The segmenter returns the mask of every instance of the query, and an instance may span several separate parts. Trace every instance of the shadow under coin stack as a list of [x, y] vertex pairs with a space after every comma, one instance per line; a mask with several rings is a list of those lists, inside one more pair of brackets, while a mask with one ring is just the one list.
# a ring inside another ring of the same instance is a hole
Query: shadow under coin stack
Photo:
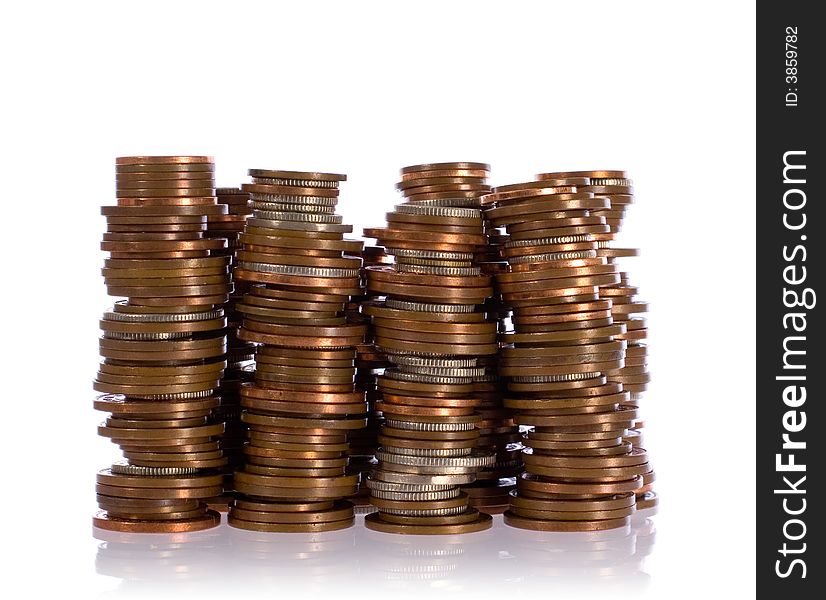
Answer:
[[405, 167], [398, 187], [406, 201], [387, 215], [388, 226], [365, 230], [365, 236], [376, 238], [395, 259], [394, 267], [370, 267], [367, 271], [367, 292], [386, 299], [364, 303], [362, 311], [372, 318], [376, 344], [393, 364], [378, 379], [384, 423], [379, 436], [378, 465], [368, 480], [372, 503], [379, 509], [365, 518], [366, 527], [381, 532], [411, 534], [452, 534], [485, 530], [491, 526], [492, 518], [469, 505], [469, 496], [457, 487], [474, 481], [479, 470], [493, 465], [495, 457], [489, 448], [477, 449], [480, 397], [475, 394], [474, 381], [486, 375], [480, 359], [496, 355], [496, 322], [488, 322], [482, 306], [492, 294], [491, 280], [473, 263], [474, 251], [485, 243], [478, 198], [490, 190], [486, 182], [489, 166], [479, 163], [443, 163]]
[[503, 403], [516, 411], [516, 423], [532, 428], [526, 433], [523, 454], [526, 471], [519, 476], [504, 523], [519, 528], [549, 531], [591, 531], [627, 526], [635, 509], [635, 492], [642, 484], [642, 476], [648, 469], [646, 453], [622, 439], [636, 417], [636, 409], [628, 404], [630, 397], [621, 384], [607, 381], [606, 373], [624, 366], [626, 342], [618, 338], [625, 333], [625, 325], [613, 323], [610, 300], [600, 299], [600, 286], [619, 284], [620, 279], [615, 266], [597, 255], [595, 236], [610, 231], [603, 216], [593, 216], [590, 211], [607, 210], [609, 201], [577, 188], [591, 183], [587, 177], [570, 177], [498, 187], [483, 199], [487, 217], [494, 225], [506, 227], [509, 237], [502, 250], [510, 269], [496, 277], [504, 301], [512, 307], [513, 332], [501, 335], [500, 374], [508, 378], [509, 393]]
[[101, 249], [111, 252], [102, 269], [109, 296], [124, 297], [101, 320], [100, 352], [103, 359], [93, 388], [106, 394], [95, 401], [95, 409], [112, 413], [98, 432], [120, 446], [127, 460], [100, 471], [97, 477], [97, 499], [101, 510], [94, 519], [96, 527], [125, 532], [185, 532], [218, 526], [221, 515], [207, 508], [205, 501], [222, 493], [222, 476], [218, 470], [226, 464], [218, 440], [225, 426], [210, 417], [220, 401], [216, 393], [225, 367], [226, 319], [220, 306], [226, 302], [231, 291], [228, 256], [212, 255], [225, 247], [226, 240], [205, 238], [207, 217], [227, 212], [215, 202], [212, 159], [206, 156], [122, 157], [116, 160], [117, 205], [101, 208], [108, 224]]
[[[612, 317], [615, 322], [623, 322], [626, 326], [626, 333], [616, 337], [627, 341], [625, 364], [622, 368], [606, 372], [609, 381], [621, 383], [631, 396], [629, 404], [637, 406], [651, 378], [647, 368], [647, 331], [645, 319], [640, 316], [648, 311], [648, 304], [636, 298], [637, 288], [628, 284], [628, 273], [620, 272], [621, 283], [600, 287], [600, 296], [612, 300]], [[606, 258], [610, 264], [622, 258], [639, 256], [639, 249], [631, 248], [613, 247], [613, 241], [620, 230], [626, 209], [634, 200], [633, 183], [624, 171], [605, 170], [568, 173], [550, 173], [537, 175], [537, 179], [557, 178], [561, 175], [586, 177], [590, 178], [590, 185], [581, 187], [581, 191], [587, 191], [609, 198], [611, 206], [609, 210], [592, 212], [604, 216], [611, 232], [595, 236], [597, 243], [597, 256]], [[643, 487], [637, 490], [637, 509], [653, 508], [658, 504], [658, 496], [653, 490], [655, 475], [653, 468], [643, 475]], [[624, 441], [631, 442], [634, 447], [643, 447], [643, 422], [638, 419], [624, 437]]]
[[254, 382], [241, 385], [242, 420], [249, 428], [243, 469], [234, 473], [235, 490], [244, 496], [234, 501], [227, 517], [231, 526], [248, 530], [282, 532], [316, 532], [343, 529], [354, 524], [353, 504], [343, 498], [357, 494], [358, 476], [345, 474], [348, 431], [365, 427], [367, 408], [363, 392], [354, 388], [356, 346], [363, 343], [366, 325], [348, 323], [344, 311], [351, 298], [361, 296], [359, 272], [362, 242], [343, 239], [343, 234], [353, 230], [335, 212], [342, 175], [319, 173], [251, 169], [252, 183], [242, 187], [251, 194], [252, 215], [248, 217], [234, 274], [237, 280], [251, 285], [236, 309], [244, 315], [238, 339], [257, 344]]
[[[220, 439], [222, 451], [228, 462], [224, 470], [224, 496], [209, 500], [210, 507], [226, 512], [234, 490], [233, 473], [243, 462], [242, 448], [246, 438], [246, 429], [240, 420], [240, 384], [251, 379], [251, 373], [244, 368], [250, 366], [254, 357], [254, 345], [236, 338], [241, 317], [235, 308], [249, 285], [245, 283], [234, 283], [234, 288], [227, 303], [223, 307], [227, 320], [227, 364], [219, 391], [221, 402], [214, 412], [214, 419], [225, 422], [225, 430]], [[216, 188], [217, 203], [227, 206], [227, 214], [208, 215], [205, 236], [212, 238], [226, 238], [228, 247], [214, 253], [229, 256], [230, 270], [235, 266], [242, 233], [247, 216], [252, 210], [248, 203], [250, 194], [238, 188]]]

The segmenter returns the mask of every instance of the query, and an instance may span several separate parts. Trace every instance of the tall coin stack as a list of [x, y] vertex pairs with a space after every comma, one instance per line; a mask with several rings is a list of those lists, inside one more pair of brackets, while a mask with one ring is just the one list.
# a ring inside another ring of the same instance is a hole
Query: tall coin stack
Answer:
[[377, 378], [384, 421], [379, 437], [378, 464], [368, 480], [372, 503], [379, 509], [365, 518], [366, 527], [383, 532], [417, 534], [447, 534], [479, 531], [491, 527], [491, 517], [470, 506], [468, 495], [457, 486], [474, 482], [478, 470], [494, 465], [495, 455], [489, 448], [476, 449], [482, 417], [476, 410], [482, 402], [474, 383], [486, 376], [484, 358], [496, 355], [496, 323], [487, 321], [482, 306], [492, 294], [491, 279], [473, 263], [475, 250], [485, 243], [478, 199], [490, 189], [486, 182], [489, 166], [479, 163], [441, 163], [405, 167], [398, 187], [406, 201], [387, 214], [388, 227], [364, 230], [366, 236], [375, 238], [395, 260], [395, 266], [367, 268], [367, 292], [385, 299], [366, 303], [361, 310], [371, 317], [376, 343], [393, 365]]
[[561, 175], [551, 179], [499, 187], [483, 199], [488, 220], [506, 229], [509, 237], [502, 250], [510, 268], [495, 278], [504, 301], [512, 307], [513, 331], [501, 335], [500, 374], [508, 378], [508, 395], [503, 403], [517, 412], [516, 423], [528, 427], [523, 455], [526, 471], [519, 476], [504, 523], [520, 528], [550, 531], [591, 531], [626, 526], [635, 508], [635, 493], [642, 485], [642, 475], [649, 470], [645, 451], [622, 439], [636, 418], [636, 411], [621, 383], [609, 381], [606, 374], [624, 366], [626, 343], [621, 337], [627, 332], [624, 324], [613, 322], [611, 299], [600, 298], [600, 287], [620, 284], [617, 267], [598, 255], [596, 237], [610, 232], [604, 216], [591, 213], [610, 208], [609, 200], [579, 188], [590, 185], [589, 177]]
[[[251, 379], [251, 373], [246, 370], [252, 363], [254, 356], [254, 345], [237, 339], [237, 332], [240, 325], [241, 315], [235, 308], [248, 287], [246, 283], [236, 283], [227, 303], [223, 307], [227, 320], [227, 364], [219, 391], [222, 403], [214, 410], [214, 417], [225, 423], [225, 430], [220, 439], [223, 452], [228, 462], [224, 470], [224, 495], [209, 501], [210, 507], [226, 512], [234, 490], [233, 474], [242, 464], [242, 450], [246, 437], [246, 429], [240, 420], [240, 386], [242, 382]], [[215, 252], [229, 257], [231, 270], [237, 262], [237, 253], [240, 248], [240, 238], [247, 216], [253, 211], [248, 205], [250, 194], [238, 188], [216, 188], [217, 203], [227, 205], [227, 214], [208, 215], [205, 236], [212, 238], [226, 238], [227, 246], [224, 250]]]
[[232, 503], [227, 521], [234, 527], [256, 531], [311, 532], [336, 530], [351, 526], [354, 520], [353, 504], [343, 499], [357, 493], [358, 474], [346, 474], [347, 432], [365, 427], [367, 407], [362, 390], [356, 390], [354, 382], [356, 347], [364, 341], [366, 325], [348, 322], [344, 312], [351, 298], [361, 296], [359, 272], [362, 242], [343, 239], [343, 234], [352, 231], [335, 212], [342, 174], [251, 169], [252, 183], [241, 186], [250, 194], [253, 213], [247, 220], [234, 274], [237, 280], [251, 285], [236, 309], [244, 316], [238, 339], [257, 344], [254, 382], [241, 385], [242, 420], [249, 428], [243, 468], [235, 472], [235, 491], [243, 495]]
[[103, 273], [109, 295], [123, 298], [101, 320], [100, 352], [103, 359], [93, 388], [105, 394], [96, 399], [94, 408], [112, 413], [98, 432], [120, 446], [126, 459], [97, 474], [97, 499], [101, 510], [94, 519], [96, 527], [125, 532], [180, 532], [211, 528], [220, 522], [220, 514], [208, 509], [205, 501], [222, 493], [222, 476], [219, 469], [226, 464], [218, 440], [225, 426], [211, 417], [221, 402], [216, 393], [226, 364], [226, 320], [222, 307], [231, 291], [228, 256], [216, 254], [226, 247], [226, 240], [205, 238], [208, 217], [226, 213], [226, 207], [216, 204], [212, 158], [200, 156], [119, 157], [116, 161], [117, 205], [101, 208], [108, 225], [101, 248], [111, 254], [104, 264]]
[[[645, 320], [642, 316], [648, 309], [648, 304], [636, 298], [637, 288], [628, 284], [628, 273], [620, 272], [621, 283], [601, 287], [600, 296], [612, 299], [612, 316], [615, 322], [624, 322], [627, 332], [617, 338], [628, 341], [624, 367], [606, 373], [609, 381], [622, 383], [625, 390], [631, 393], [629, 404], [637, 406], [651, 378], [647, 368], [647, 329]], [[598, 246], [596, 255], [606, 258], [610, 264], [622, 258], [639, 256], [639, 251], [634, 248], [613, 247], [613, 242], [622, 225], [627, 207], [633, 203], [634, 197], [633, 183], [624, 171], [603, 171], [567, 173], [562, 175], [583, 176], [590, 178], [590, 185], [579, 188], [610, 199], [610, 209], [591, 213], [605, 216], [610, 232], [595, 236]], [[643, 475], [643, 487], [637, 490], [637, 509], [655, 507], [659, 499], [653, 489], [655, 475], [653, 468]], [[643, 443], [642, 431], [643, 422], [638, 420], [626, 434], [623, 440], [631, 442], [634, 447], [641, 447]], [[538, 174], [537, 179], [560, 177], [559, 173]]]

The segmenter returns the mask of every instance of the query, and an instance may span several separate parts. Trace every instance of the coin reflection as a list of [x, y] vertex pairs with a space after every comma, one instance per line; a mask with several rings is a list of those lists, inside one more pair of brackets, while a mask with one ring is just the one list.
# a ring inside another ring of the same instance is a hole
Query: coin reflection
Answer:
[[346, 530], [312, 534], [272, 534], [238, 530], [224, 525], [212, 530], [182, 534], [127, 534], [94, 529], [94, 536], [100, 541], [96, 558], [97, 573], [122, 580], [116, 593], [196, 591], [209, 595], [222, 590], [264, 590], [300, 588], [304, 591], [353, 590], [375, 585], [375, 589], [433, 589], [490, 592], [490, 586], [519, 585], [520, 589], [566, 589], [643, 591], [650, 580], [643, 563], [654, 547], [655, 529], [651, 510], [638, 513], [627, 528], [587, 533], [560, 533], [527, 531], [506, 527], [498, 515], [491, 530], [459, 536], [427, 536], [386, 534], [365, 529], [359, 516], [355, 527]]

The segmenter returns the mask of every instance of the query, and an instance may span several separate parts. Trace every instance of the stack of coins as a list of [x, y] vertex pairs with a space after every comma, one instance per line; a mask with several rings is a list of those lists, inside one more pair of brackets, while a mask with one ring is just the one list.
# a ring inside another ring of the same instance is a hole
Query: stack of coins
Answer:
[[[222, 449], [228, 462], [224, 470], [224, 495], [209, 501], [210, 507], [225, 512], [232, 497], [234, 486], [232, 473], [242, 465], [242, 450], [246, 435], [246, 429], [240, 420], [240, 384], [252, 378], [248, 369], [254, 357], [254, 345], [236, 338], [241, 316], [235, 307], [249, 287], [246, 282], [236, 283], [227, 303], [222, 306], [227, 319], [227, 364], [219, 390], [221, 404], [214, 410], [214, 418], [225, 423], [225, 430], [220, 439]], [[227, 206], [227, 214], [208, 215], [206, 237], [227, 239], [227, 247], [215, 253], [229, 257], [231, 270], [235, 266], [240, 245], [240, 238], [247, 216], [252, 210], [248, 204], [250, 194], [238, 188], [216, 188], [217, 203]]]
[[236, 309], [244, 316], [238, 338], [257, 346], [254, 382], [241, 385], [242, 421], [249, 427], [244, 466], [234, 474], [235, 490], [244, 497], [234, 501], [227, 517], [231, 526], [255, 531], [310, 532], [335, 530], [351, 526], [354, 519], [353, 503], [343, 499], [357, 493], [358, 475], [346, 474], [347, 432], [365, 427], [367, 407], [363, 391], [357, 390], [354, 383], [356, 347], [364, 341], [366, 326], [347, 322], [345, 311], [351, 298], [361, 296], [359, 271], [362, 242], [343, 239], [343, 234], [352, 230], [335, 211], [342, 174], [251, 169], [252, 183], [242, 187], [251, 194], [252, 214], [247, 220], [234, 274], [237, 280], [251, 285]]
[[619, 382], [609, 382], [606, 374], [624, 366], [626, 342], [619, 338], [627, 332], [624, 324], [613, 322], [611, 300], [600, 298], [600, 288], [621, 282], [616, 266], [597, 254], [597, 236], [610, 232], [604, 217], [590, 212], [609, 209], [609, 200], [579, 188], [591, 184], [588, 177], [563, 175], [553, 178], [497, 188], [483, 200], [490, 223], [506, 229], [509, 237], [502, 250], [510, 268], [496, 277], [500, 293], [512, 310], [513, 331], [501, 335], [500, 374], [508, 378], [508, 393], [504, 405], [517, 411], [516, 422], [531, 429], [526, 433], [523, 455], [526, 471], [519, 476], [504, 522], [519, 528], [554, 531], [590, 531], [626, 526], [635, 508], [635, 491], [642, 486], [642, 474], [649, 470], [646, 452], [622, 440], [636, 418], [636, 408], [629, 404], [630, 395]]
[[95, 408], [112, 414], [98, 431], [120, 446], [127, 461], [100, 472], [96, 480], [100, 511], [93, 521], [100, 528], [129, 532], [178, 532], [209, 528], [218, 524], [221, 516], [207, 508], [205, 500], [222, 493], [220, 469], [226, 464], [218, 440], [225, 426], [213, 420], [212, 413], [221, 403], [217, 391], [226, 363], [226, 320], [222, 307], [232, 289], [228, 256], [216, 254], [226, 247], [226, 239], [204, 237], [208, 217], [225, 213], [227, 209], [215, 202], [212, 158], [199, 156], [121, 157], [116, 160], [117, 205], [102, 207], [108, 226], [101, 249], [111, 252], [102, 269], [109, 295], [122, 297], [101, 321], [100, 351], [103, 359], [93, 388], [106, 394], [95, 400]]
[[[640, 316], [647, 312], [648, 304], [636, 298], [637, 288], [630, 285], [628, 273], [620, 271], [620, 284], [603, 286], [599, 289], [601, 297], [610, 298], [612, 302], [612, 316], [615, 322], [623, 322], [626, 326], [626, 333], [617, 337], [627, 341], [624, 367], [606, 373], [609, 381], [621, 383], [631, 396], [629, 404], [637, 406], [651, 378], [647, 368], [647, 328], [645, 319]], [[564, 174], [575, 176], [587, 176], [590, 180], [590, 184], [579, 189], [610, 199], [610, 209], [591, 213], [604, 215], [611, 231], [597, 236], [597, 256], [604, 257], [610, 263], [618, 263], [621, 258], [639, 256], [639, 249], [613, 246], [616, 235], [620, 230], [627, 207], [633, 203], [634, 197], [633, 183], [624, 171], [607, 171], [603, 170]], [[643, 487], [637, 490], [637, 509], [656, 507], [658, 499], [652, 485], [655, 479], [653, 468], [643, 475]], [[643, 443], [642, 433], [643, 421], [638, 420], [623, 438], [635, 447], [641, 447]], [[538, 179], [559, 177], [559, 173], [539, 174]]]
[[373, 319], [374, 341], [392, 364], [378, 379], [384, 423], [379, 436], [378, 464], [368, 480], [372, 503], [379, 509], [365, 518], [366, 527], [377, 531], [416, 534], [447, 534], [478, 531], [491, 527], [491, 518], [470, 505], [469, 496], [457, 487], [475, 481], [477, 471], [491, 466], [496, 458], [489, 448], [478, 449], [480, 415], [476, 410], [482, 402], [473, 383], [487, 374], [479, 359], [496, 355], [496, 322], [487, 321], [482, 306], [492, 294], [491, 279], [473, 264], [474, 251], [485, 243], [478, 199], [490, 189], [486, 182], [489, 166], [479, 163], [440, 163], [402, 168], [402, 180], [397, 186], [406, 200], [387, 215], [388, 227], [364, 230], [366, 236], [377, 239], [395, 259], [394, 267], [378, 266], [367, 268], [367, 291], [385, 300], [367, 302], [361, 310]]

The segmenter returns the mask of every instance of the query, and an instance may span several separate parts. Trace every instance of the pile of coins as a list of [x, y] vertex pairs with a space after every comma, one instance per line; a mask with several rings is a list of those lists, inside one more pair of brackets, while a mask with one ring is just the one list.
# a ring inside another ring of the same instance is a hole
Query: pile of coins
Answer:
[[360, 296], [361, 241], [344, 240], [343, 234], [352, 231], [335, 212], [342, 174], [251, 169], [252, 183], [241, 186], [250, 196], [251, 215], [247, 218], [234, 275], [236, 280], [250, 285], [236, 309], [244, 316], [238, 338], [256, 345], [254, 382], [241, 384], [241, 419], [249, 429], [243, 468], [234, 473], [235, 490], [242, 496], [231, 504], [227, 521], [234, 527], [257, 531], [300, 532], [330, 531], [351, 526], [355, 517], [352, 503], [343, 499], [358, 492], [358, 474], [346, 474], [347, 432], [365, 427], [367, 407], [363, 391], [354, 388], [356, 347], [364, 341], [366, 325], [349, 322], [345, 312], [352, 297]]
[[598, 254], [598, 237], [611, 233], [603, 215], [591, 213], [610, 209], [610, 200], [581, 189], [592, 184], [588, 175], [577, 173], [544, 174], [541, 180], [496, 188], [482, 200], [490, 224], [506, 229], [508, 237], [501, 250], [509, 269], [496, 275], [497, 288], [512, 311], [513, 331], [502, 334], [498, 373], [508, 378], [508, 394], [503, 403], [517, 412], [515, 421], [526, 428], [523, 455], [526, 471], [519, 476], [504, 518], [507, 524], [520, 528], [551, 531], [591, 531], [626, 526], [635, 508], [635, 493], [643, 484], [642, 475], [650, 470], [645, 451], [622, 439], [636, 420], [636, 407], [630, 405], [630, 393], [606, 375], [624, 367], [626, 325], [613, 319], [611, 300], [600, 296], [600, 289], [621, 283], [617, 266]]
[[116, 159], [117, 205], [101, 208], [108, 225], [101, 248], [111, 253], [102, 270], [109, 295], [122, 298], [101, 319], [100, 353], [103, 359], [93, 388], [105, 394], [96, 399], [94, 408], [111, 413], [98, 432], [120, 446], [126, 460], [98, 473], [97, 498], [101, 510], [93, 520], [96, 527], [127, 532], [177, 532], [204, 529], [218, 525], [221, 515], [208, 509], [205, 501], [222, 493], [222, 477], [219, 471], [226, 463], [218, 439], [225, 429], [223, 423], [214, 421], [213, 412], [221, 404], [217, 392], [226, 364], [226, 318], [222, 308], [232, 291], [228, 257], [219, 253], [226, 247], [226, 239], [205, 237], [208, 217], [226, 213], [226, 207], [216, 204], [212, 158], [199, 156], [171, 156], [167, 157], [126, 157]]
[[497, 354], [496, 322], [487, 321], [483, 306], [492, 293], [491, 278], [473, 264], [474, 252], [485, 243], [479, 198], [491, 190], [486, 182], [489, 166], [479, 163], [441, 163], [405, 167], [398, 187], [406, 201], [387, 214], [387, 227], [365, 230], [365, 236], [375, 238], [395, 260], [395, 265], [367, 267], [367, 292], [379, 298], [364, 304], [361, 311], [372, 319], [374, 341], [392, 365], [377, 378], [384, 420], [379, 437], [378, 464], [368, 480], [372, 503], [379, 511], [366, 516], [365, 526], [376, 531], [413, 534], [451, 534], [489, 529], [492, 517], [471, 506], [469, 496], [458, 487], [475, 481], [478, 471], [494, 465], [495, 455], [489, 448], [477, 449], [482, 418], [477, 409], [482, 401], [475, 384], [487, 378], [485, 358]]
[[[209, 500], [210, 507], [225, 513], [234, 494], [233, 472], [240, 467], [243, 461], [242, 447], [246, 439], [246, 429], [240, 420], [240, 384], [251, 379], [251, 375], [247, 369], [254, 357], [254, 345], [238, 339], [237, 334], [241, 318], [236, 306], [249, 286], [246, 282], [235, 282], [227, 303], [222, 306], [227, 320], [227, 351], [226, 355], [227, 365], [218, 391], [222, 403], [213, 411], [214, 419], [225, 422], [225, 431], [220, 437], [221, 447], [228, 463], [224, 468], [224, 496]], [[240, 248], [240, 238], [247, 216], [253, 211], [248, 205], [250, 194], [238, 188], [216, 188], [217, 203], [227, 206], [227, 214], [207, 215], [206, 237], [227, 239], [226, 249], [214, 251], [216, 255], [224, 255], [229, 258], [230, 270], [237, 264], [237, 253]]]

